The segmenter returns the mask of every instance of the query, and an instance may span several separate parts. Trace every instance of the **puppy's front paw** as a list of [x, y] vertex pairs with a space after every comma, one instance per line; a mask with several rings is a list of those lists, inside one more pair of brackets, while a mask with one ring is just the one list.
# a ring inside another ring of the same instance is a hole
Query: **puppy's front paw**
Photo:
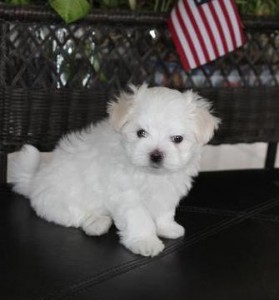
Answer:
[[123, 239], [122, 242], [124, 246], [133, 252], [133, 253], [138, 254], [145, 256], [149, 256], [153, 257], [157, 255], [164, 249], [164, 245], [162, 241], [156, 236], [150, 236], [145, 238], [137, 239], [133, 239], [127, 240], [129, 239]]
[[161, 237], [169, 239], [176, 239], [180, 237], [184, 236], [185, 232], [185, 228], [175, 222], [171, 222], [173, 223], [170, 223], [158, 225], [157, 230], [157, 234]]
[[89, 218], [83, 223], [82, 228], [87, 235], [95, 236], [99, 236], [108, 232], [112, 224], [112, 219], [108, 216], [100, 216], [96, 218], [95, 217]]

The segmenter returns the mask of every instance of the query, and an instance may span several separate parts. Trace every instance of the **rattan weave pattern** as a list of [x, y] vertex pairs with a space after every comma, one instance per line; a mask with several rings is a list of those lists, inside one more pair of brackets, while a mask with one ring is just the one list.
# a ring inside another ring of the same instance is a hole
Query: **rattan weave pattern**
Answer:
[[[0, 110], [1, 120], [0, 118], [1, 138], [1, 148], [8, 152], [13, 151], [19, 147], [24, 143], [30, 143], [39, 146], [41, 150], [50, 151], [62, 134], [75, 129], [81, 129], [85, 124], [102, 119], [105, 115], [105, 109], [107, 97], [104, 93], [94, 93], [88, 89], [78, 90], [50, 90], [10, 89], [0, 90], [1, 103]], [[94, 105], [91, 104], [94, 100]]]
[[117, 89], [126, 86], [127, 82], [139, 83], [145, 80], [150, 84], [163, 85], [182, 89], [190, 87], [224, 87], [279, 86], [279, 22], [262, 19], [253, 20], [245, 19], [246, 29], [249, 39], [249, 43], [237, 51], [201, 68], [188, 72], [184, 72], [165, 25], [167, 19], [166, 15], [147, 13], [133, 13], [121, 12], [115, 13], [95, 12], [81, 22], [70, 25], [64, 25], [52, 11], [40, 6], [16, 7], [0, 4], [1, 36], [1, 52], [0, 87], [27, 88], [60, 88], [64, 87], [81, 88]]
[[249, 41], [243, 48], [202, 67], [189, 72], [183, 70], [165, 25], [166, 16], [140, 13], [117, 13], [95, 12], [82, 21], [71, 25], [64, 25], [51, 10], [39, 6], [13, 7], [0, 3], [0, 151], [5, 152], [15, 151], [25, 142], [31, 143], [46, 151], [51, 150], [61, 135], [70, 130], [80, 128], [92, 121], [94, 122], [104, 117], [106, 104], [111, 95], [131, 82], [137, 84], [145, 81], [152, 85], [167, 86], [180, 89], [193, 88], [211, 100], [217, 115], [223, 119], [221, 128], [212, 142], [214, 144], [264, 141], [262, 142], [275, 142], [279, 140], [279, 21], [257, 19], [253, 21], [249, 18], [244, 20]]

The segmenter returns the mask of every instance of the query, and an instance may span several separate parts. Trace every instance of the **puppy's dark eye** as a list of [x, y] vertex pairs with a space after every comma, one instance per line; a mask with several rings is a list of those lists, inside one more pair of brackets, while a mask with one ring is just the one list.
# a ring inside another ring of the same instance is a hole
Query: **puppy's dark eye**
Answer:
[[171, 138], [172, 142], [178, 144], [182, 142], [183, 141], [183, 137], [179, 135], [175, 135], [177, 136], [172, 136]]
[[144, 129], [141, 129], [137, 131], [137, 136], [140, 138], [146, 137], [147, 133]]

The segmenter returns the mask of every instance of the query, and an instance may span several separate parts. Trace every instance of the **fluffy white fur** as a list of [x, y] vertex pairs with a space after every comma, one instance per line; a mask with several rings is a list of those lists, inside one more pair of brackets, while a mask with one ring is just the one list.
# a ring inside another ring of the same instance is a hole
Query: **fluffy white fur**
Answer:
[[[80, 227], [89, 235], [101, 235], [107, 232], [113, 221], [118, 229], [122, 244], [136, 254], [147, 256], [155, 256], [163, 250], [164, 244], [158, 237], [175, 239], [184, 235], [184, 228], [174, 221], [175, 210], [181, 197], [187, 194], [191, 187], [192, 177], [198, 174], [200, 157], [202, 146], [208, 142], [220, 121], [210, 113], [210, 105], [196, 93], [189, 91], [185, 93], [161, 87], [148, 88], [146, 84], [137, 88], [133, 86], [131, 93], [122, 93], [116, 101], [111, 102], [108, 107], [109, 117], [96, 125], [91, 126], [80, 132], [71, 133], [61, 139], [53, 154], [52, 160], [45, 164], [40, 161], [40, 155], [37, 149], [30, 145], [25, 145], [11, 167], [11, 180], [14, 184], [14, 191], [30, 198], [32, 206], [38, 215], [49, 221], [66, 226]], [[150, 155], [156, 151], [162, 154], [161, 163], [151, 163]], [[179, 135], [183, 137], [182, 143], [174, 143], [172, 137]], [[145, 129], [145, 137], [138, 137], [137, 132], [141, 129]]]

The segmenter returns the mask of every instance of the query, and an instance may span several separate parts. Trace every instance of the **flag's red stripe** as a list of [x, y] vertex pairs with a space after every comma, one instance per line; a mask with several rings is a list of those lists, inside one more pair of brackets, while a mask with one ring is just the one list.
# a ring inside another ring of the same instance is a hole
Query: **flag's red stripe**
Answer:
[[211, 12], [214, 20], [215, 22], [220, 35], [225, 52], [225, 53], [229, 53], [228, 46], [223, 29], [221, 23], [217, 14], [215, 8], [212, 3], [213, 2], [208, 2], [208, 5]]
[[211, 44], [213, 48], [215, 57], [218, 57], [220, 55], [218, 51], [218, 49], [214, 35], [210, 25], [209, 24], [209, 23], [203, 9], [201, 9], [203, 8], [199, 9], [199, 14], [200, 12], [201, 18], [202, 18], [206, 29], [209, 37], [210, 39]]
[[[211, 28], [206, 11], [202, 8], [198, 7], [199, 19], [195, 19], [195, 12], [192, 11], [191, 6], [188, 1], [194, 1], [192, 0], [179, 0], [184, 7], [189, 19], [188, 20], [191, 24], [195, 33], [194, 39], [191, 38], [190, 32], [187, 26], [183, 21], [182, 14], [178, 5], [174, 9], [168, 22], [168, 27], [172, 38], [185, 70], [188, 71], [202, 65], [194, 43], [198, 42], [201, 50], [204, 57], [207, 62], [212, 60], [209, 50], [207, 47], [207, 39], [209, 37], [213, 51], [212, 56], [215, 55], [216, 58], [221, 56], [217, 43], [217, 39], [215, 39], [215, 29]], [[238, 31], [239, 29], [242, 45], [246, 40], [243, 30], [243, 26], [234, 0], [225, 0], [230, 1], [238, 24], [235, 24], [235, 20], [230, 20], [230, 12], [225, 1], [223, 0], [215, 0], [219, 2], [223, 16], [228, 27], [228, 32], [234, 48], [239, 46], [238, 42], [239, 42], [237, 29]], [[224, 50], [225, 54], [229, 52], [229, 40], [227, 40], [227, 34], [222, 25], [219, 14], [219, 10], [216, 9], [211, 1], [202, 5], [207, 5], [207, 6], [216, 25]], [[204, 26], [204, 30], [200, 30], [199, 17], [202, 21]], [[185, 40], [188, 49], [187, 50], [181, 42]], [[203, 36], [205, 28], [208, 36]], [[177, 27], [174, 26], [174, 21]]]
[[233, 45], [233, 49], [237, 48], [237, 44], [236, 37], [235, 35], [233, 26], [232, 21], [227, 10], [227, 6], [225, 5], [225, 1], [219, 1], [219, 2], [228, 26], [231, 38]]
[[181, 44], [181, 42], [177, 35], [176, 31], [174, 27], [172, 19], [171, 18], [168, 22], [168, 28], [170, 32], [171, 36], [176, 47], [176, 49], [180, 57], [183, 66], [186, 71], [191, 69], [189, 63], [188, 58], [187, 58], [184, 50]]
[[194, 30], [201, 46], [204, 56], [205, 56], [206, 62], [210, 61], [210, 57], [204, 40], [200, 30], [199, 25], [198, 25], [194, 15], [193, 14], [190, 6], [188, 0], [185, 0], [183, 1], [185, 9], [187, 13], [194, 28]]
[[235, 1], [231, 1], [232, 6], [234, 10], [234, 12], [238, 21], [240, 27], [241, 41], [243, 45], [246, 41], [246, 37], [243, 30], [241, 30], [245, 27], [244, 26], [241, 20]]
[[188, 42], [190, 49], [188, 50], [192, 52], [191, 53], [194, 59], [196, 67], [197, 66], [201, 65], [201, 63], [198, 56], [192, 40], [188, 30], [185, 25], [185, 22], [184, 24], [179, 8], [178, 10], [178, 6], [176, 6], [175, 9], [180, 26], [183, 32], [185, 37]]

